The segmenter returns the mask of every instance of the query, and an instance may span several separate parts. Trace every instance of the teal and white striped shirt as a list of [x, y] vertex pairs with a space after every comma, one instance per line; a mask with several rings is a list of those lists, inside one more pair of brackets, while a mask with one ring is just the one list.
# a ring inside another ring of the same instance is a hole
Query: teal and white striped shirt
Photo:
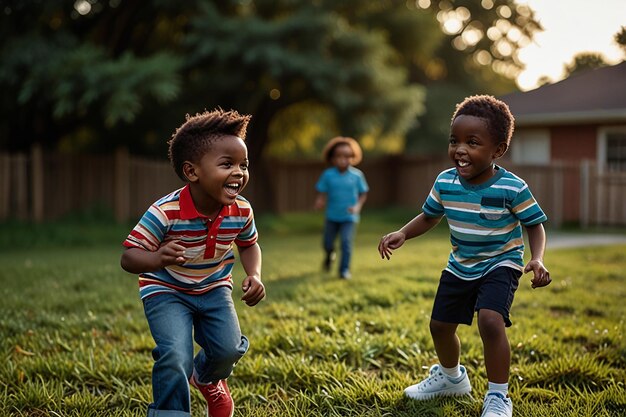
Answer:
[[432, 217], [446, 216], [449, 227], [452, 247], [446, 269], [457, 277], [467, 280], [478, 279], [497, 267], [504, 266], [523, 271], [523, 260], [524, 244], [521, 225], [530, 226], [545, 222], [547, 217], [535, 200], [526, 183], [519, 177], [496, 165], [496, 174], [483, 184], [472, 185], [459, 176], [455, 168], [445, 170], [438, 175], [433, 187], [422, 208], [425, 215]]

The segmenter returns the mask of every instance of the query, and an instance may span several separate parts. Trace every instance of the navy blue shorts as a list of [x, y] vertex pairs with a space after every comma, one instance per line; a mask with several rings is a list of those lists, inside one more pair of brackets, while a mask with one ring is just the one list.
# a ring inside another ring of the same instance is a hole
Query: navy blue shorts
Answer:
[[474, 312], [483, 309], [492, 310], [502, 314], [506, 327], [510, 327], [512, 323], [509, 318], [509, 313], [522, 272], [508, 267], [498, 267], [481, 278], [469, 281], [460, 279], [445, 269], [442, 273], [434, 303], [431, 317], [436, 320], [449, 323], [454, 323], [471, 325], [474, 317]]

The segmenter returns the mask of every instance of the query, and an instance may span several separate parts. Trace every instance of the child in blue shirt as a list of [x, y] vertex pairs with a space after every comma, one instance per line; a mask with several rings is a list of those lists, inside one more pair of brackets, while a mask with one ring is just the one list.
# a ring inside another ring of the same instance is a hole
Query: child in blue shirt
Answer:
[[[378, 247], [381, 257], [389, 259], [393, 250], [400, 248], [406, 240], [422, 235], [437, 225], [444, 215], [448, 220], [452, 247], [447, 266], [441, 276], [431, 316], [430, 330], [440, 363], [432, 366], [428, 377], [418, 384], [406, 388], [405, 393], [408, 397], [423, 400], [439, 396], [468, 394], [472, 389], [465, 368], [459, 364], [460, 344], [456, 331], [459, 324], [471, 325], [475, 311], [478, 312], [478, 326], [483, 343], [485, 362], [489, 387], [484, 399], [482, 417], [512, 417], [512, 403], [508, 395], [510, 348], [505, 329], [511, 325], [509, 313], [520, 276], [525, 272], [533, 271], [532, 288], [546, 286], [551, 282], [550, 275], [543, 263], [546, 236], [543, 225], [547, 219], [523, 180], [493, 163], [508, 150], [514, 126], [514, 119], [505, 103], [491, 96], [481, 95], [467, 98], [457, 106], [452, 118], [448, 152], [454, 167], [439, 174], [420, 214], [399, 230], [383, 236]], [[526, 228], [532, 259], [524, 266], [523, 260], [524, 248], [522, 226]]]
[[359, 221], [361, 208], [366, 200], [369, 188], [363, 173], [355, 167], [362, 159], [362, 152], [358, 142], [352, 138], [339, 136], [332, 139], [328, 142], [323, 151], [324, 159], [332, 166], [323, 171], [316, 185], [316, 189], [318, 193], [315, 203], [315, 208], [320, 209], [326, 206], [323, 245], [326, 254], [324, 262], [324, 269], [328, 271], [335, 256], [334, 242], [339, 233], [341, 245], [341, 255], [339, 267], [339, 276], [343, 279], [351, 278], [350, 265], [355, 224]]

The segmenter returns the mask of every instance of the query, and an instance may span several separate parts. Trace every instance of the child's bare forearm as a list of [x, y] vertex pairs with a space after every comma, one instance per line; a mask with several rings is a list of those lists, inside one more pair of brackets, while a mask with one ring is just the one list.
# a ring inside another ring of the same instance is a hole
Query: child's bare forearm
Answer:
[[259, 244], [255, 243], [254, 245], [246, 247], [240, 247], [239, 250], [240, 258], [242, 266], [248, 277], [249, 276], [253, 276], [261, 280], [262, 254]]
[[546, 237], [545, 230], [542, 223], [532, 226], [526, 227], [531, 255], [531, 260], [538, 260], [543, 262], [544, 255], [545, 251]]
[[437, 225], [440, 221], [442, 217], [430, 217], [423, 214], [425, 213], [421, 213], [410, 221], [398, 231], [402, 232], [405, 236], [405, 239], [409, 239], [420, 236], [430, 230]]
[[357, 203], [359, 209], [363, 206], [367, 199], [368, 194], [366, 193], [361, 193], [359, 196]]
[[135, 248], [127, 248], [122, 255], [120, 263], [122, 268], [128, 272], [138, 274], [144, 272], [154, 271], [159, 269], [158, 265], [159, 261], [158, 257], [155, 252], [151, 252], [143, 249]]

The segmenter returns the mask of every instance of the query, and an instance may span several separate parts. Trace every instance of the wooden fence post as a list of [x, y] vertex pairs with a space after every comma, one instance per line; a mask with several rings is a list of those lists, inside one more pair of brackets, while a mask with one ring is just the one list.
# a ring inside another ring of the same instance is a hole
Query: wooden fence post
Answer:
[[27, 168], [28, 162], [27, 154], [19, 153], [14, 155], [11, 165], [11, 175], [12, 179], [11, 183], [11, 199], [14, 201], [11, 205], [12, 211], [11, 216], [21, 220], [29, 220], [30, 212], [31, 212], [29, 204], [29, 186], [30, 186], [28, 178], [29, 173]]
[[37, 223], [41, 223], [44, 219], [44, 177], [43, 154], [41, 144], [34, 144], [31, 149], [31, 181], [32, 203], [32, 220]]
[[580, 166], [580, 223], [583, 228], [588, 228], [590, 223], [590, 164], [589, 160], [583, 160]]
[[563, 209], [564, 187], [563, 172], [565, 168], [564, 164], [560, 161], [552, 164], [554, 172], [552, 176], [553, 178], [552, 188], [553, 204], [553, 222], [557, 227], [561, 227], [563, 222]]
[[0, 221], [4, 221], [9, 218], [10, 206], [9, 202], [10, 200], [10, 158], [9, 154], [0, 153]]
[[130, 156], [127, 148], [123, 147], [116, 148], [114, 166], [114, 209], [115, 217], [118, 222], [123, 222], [128, 220], [130, 216]]

